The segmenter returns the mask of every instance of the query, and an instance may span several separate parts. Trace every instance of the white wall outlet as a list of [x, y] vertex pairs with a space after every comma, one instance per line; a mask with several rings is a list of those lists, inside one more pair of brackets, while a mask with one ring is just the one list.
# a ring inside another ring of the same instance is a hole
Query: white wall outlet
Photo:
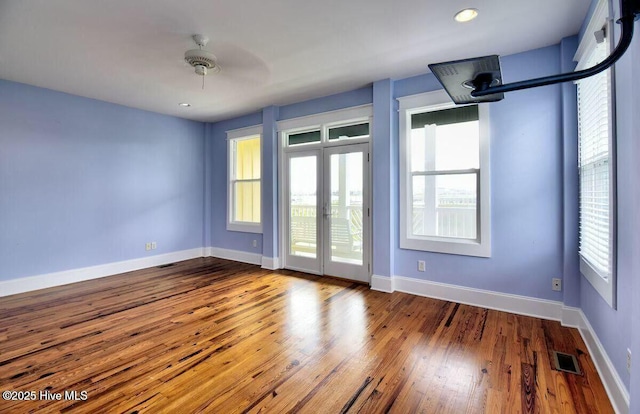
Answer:
[[559, 278], [553, 278], [552, 281], [552, 290], [555, 291], [561, 291], [562, 289], [562, 280]]
[[418, 263], [418, 271], [423, 272], [425, 272], [425, 261], [419, 260]]
[[257, 246], [257, 241], [255, 238], [252, 243], [252, 245], [255, 249]]
[[151, 249], [154, 250], [157, 248], [157, 244], [154, 240], [154, 242], [151, 242]]
[[631, 372], [631, 367], [632, 359], [631, 361], [632, 355], [631, 356], [631, 351], [628, 347], [627, 352], [627, 370], [630, 374]]
[[151, 243], [149, 242], [148, 241], [145, 245], [145, 250], [147, 251], [151, 250]]

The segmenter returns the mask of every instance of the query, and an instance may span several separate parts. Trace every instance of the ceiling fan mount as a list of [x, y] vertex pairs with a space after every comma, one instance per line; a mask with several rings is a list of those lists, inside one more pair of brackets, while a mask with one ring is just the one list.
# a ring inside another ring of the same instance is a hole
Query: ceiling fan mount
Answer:
[[206, 35], [196, 34], [191, 37], [199, 48], [197, 49], [192, 49], [185, 52], [184, 58], [187, 63], [194, 68], [197, 75], [204, 76], [210, 73], [215, 73], [220, 72], [221, 69], [217, 62], [216, 56], [212, 53], [202, 49], [209, 42], [209, 38]]

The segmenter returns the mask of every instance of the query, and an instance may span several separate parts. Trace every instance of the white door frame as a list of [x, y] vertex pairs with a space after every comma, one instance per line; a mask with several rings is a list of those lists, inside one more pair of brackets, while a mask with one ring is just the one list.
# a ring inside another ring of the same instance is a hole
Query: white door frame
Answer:
[[[373, 215], [372, 202], [371, 164], [370, 160], [373, 123], [371, 105], [334, 112], [346, 114], [339, 121], [321, 124], [315, 120], [315, 116], [306, 117], [304, 122], [293, 120], [278, 122], [278, 200], [279, 204], [278, 211], [279, 235], [278, 239], [280, 267], [315, 274], [324, 274], [323, 257], [317, 271], [310, 269], [304, 269], [287, 262], [289, 221], [288, 212], [288, 180], [286, 175], [289, 167], [287, 153], [311, 153], [315, 150], [319, 152], [318, 162], [323, 163], [323, 149], [358, 144], [367, 144], [365, 157], [367, 182], [365, 183], [366, 189], [366, 201], [368, 206], [363, 215], [363, 224], [366, 219], [368, 230], [368, 236], [366, 240], [363, 239], [363, 264], [366, 268], [366, 280], [356, 279], [365, 282], [370, 283], [372, 271], [372, 246], [373, 232], [372, 219]], [[330, 141], [327, 139], [329, 127], [357, 122], [369, 121], [369, 137]], [[320, 128], [322, 137], [320, 142], [289, 147], [285, 144], [289, 133]], [[318, 166], [319, 170], [317, 175], [319, 183], [318, 191], [319, 195], [318, 204], [324, 196], [324, 188], [322, 184], [324, 165]], [[320, 234], [318, 246], [318, 256], [322, 254], [322, 234]], [[319, 232], [323, 234], [324, 220], [317, 222]], [[318, 119], [326, 122], [328, 113], [318, 114]], [[322, 214], [321, 204], [317, 214]], [[295, 127], [290, 129], [286, 127]]]

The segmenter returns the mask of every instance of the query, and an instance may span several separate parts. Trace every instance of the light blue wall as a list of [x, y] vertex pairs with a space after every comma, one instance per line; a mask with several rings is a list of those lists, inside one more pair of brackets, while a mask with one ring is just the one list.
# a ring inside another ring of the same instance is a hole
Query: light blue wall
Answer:
[[[203, 246], [204, 124], [152, 113], [21, 84], [0, 80], [0, 281], [119, 261], [199, 247]], [[145, 252], [145, 242], [157, 241], [157, 250]]]
[[[631, 94], [630, 101], [625, 102], [619, 101], [622, 105], [630, 105], [630, 111], [632, 124], [631, 129], [631, 135], [627, 135], [626, 139], [631, 141], [631, 153], [636, 155], [635, 162], [626, 166], [630, 169], [625, 172], [635, 178], [634, 184], [629, 190], [631, 194], [630, 208], [631, 214], [628, 219], [628, 223], [622, 223], [634, 229], [629, 240], [630, 250], [633, 252], [629, 268], [625, 270], [625, 277], [632, 279], [631, 295], [632, 299], [631, 312], [631, 349], [633, 357], [633, 367], [630, 382], [631, 406], [630, 413], [640, 413], [640, 362], [640, 314], [640, 253], [640, 205], [640, 163], [637, 159], [640, 154], [640, 115], [640, 83], [637, 78], [640, 71], [640, 40], [637, 36], [630, 49], [630, 73], [636, 75], [631, 77], [634, 81], [630, 83]], [[636, 22], [635, 27], [636, 37], [640, 32], [640, 22]]]
[[639, 25], [636, 21], [634, 40], [628, 51], [615, 66], [617, 133], [617, 211], [618, 217], [617, 246], [617, 309], [613, 309], [603, 300], [586, 279], [582, 278], [581, 289], [581, 302], [583, 311], [589, 320], [626, 387], [631, 391], [631, 397], [634, 413], [640, 412], [640, 380], [636, 376], [632, 382], [626, 368], [626, 358], [627, 348], [632, 348], [635, 360], [634, 370], [638, 372], [640, 357], [640, 329], [638, 322], [640, 311], [637, 304], [640, 299], [640, 264], [638, 258], [640, 254], [640, 243], [637, 236], [640, 231], [640, 186], [640, 173], [638, 168], [639, 146], [638, 117], [640, 113], [638, 79], [640, 71], [639, 52], [640, 44]]
[[[579, 244], [579, 179], [577, 166], [578, 152], [577, 107], [577, 90], [573, 83], [562, 83], [562, 116], [563, 146], [562, 151], [563, 161], [563, 279], [563, 300], [565, 305], [577, 307], [580, 305], [580, 291], [581, 275], [579, 269], [579, 257], [577, 253]], [[573, 60], [578, 43], [577, 36], [563, 39], [561, 43], [561, 65], [563, 73], [570, 72], [575, 69], [576, 64]]]
[[272, 259], [278, 257], [278, 242], [279, 238], [278, 223], [278, 187], [278, 138], [276, 121], [279, 114], [279, 108], [275, 106], [271, 106], [263, 110], [263, 116], [262, 158], [263, 162], [262, 168], [263, 172], [262, 177], [262, 193], [263, 247], [262, 256]]
[[372, 223], [373, 227], [372, 232], [373, 243], [372, 250], [372, 265], [373, 274], [378, 276], [391, 277], [395, 266], [395, 258], [394, 254], [396, 221], [394, 217], [397, 210], [397, 174], [398, 160], [397, 156], [398, 140], [397, 121], [397, 106], [393, 98], [394, 84], [391, 79], [379, 81], [373, 84], [374, 119], [373, 125], [372, 166]]
[[[562, 103], [560, 85], [510, 93], [504, 101], [490, 104], [492, 212], [492, 258], [479, 258], [399, 249], [396, 235], [395, 274], [420, 279], [545, 299], [562, 300], [562, 293], [551, 291], [551, 278], [563, 276], [562, 185]], [[560, 46], [553, 46], [502, 58], [503, 75], [506, 82], [558, 73], [560, 69]], [[427, 91], [425, 84], [437, 89], [438, 85], [431, 74], [398, 82], [396, 97]], [[417, 272], [417, 260], [426, 260], [426, 272]]]
[[283, 120], [347, 108], [369, 104], [373, 102], [371, 87], [365, 87], [343, 93], [340, 93], [280, 107], [278, 120]]

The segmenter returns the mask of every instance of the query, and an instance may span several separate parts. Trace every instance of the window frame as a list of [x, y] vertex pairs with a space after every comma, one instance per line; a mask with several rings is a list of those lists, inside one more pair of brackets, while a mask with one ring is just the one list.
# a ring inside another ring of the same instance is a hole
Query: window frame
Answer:
[[227, 223], [226, 227], [228, 231], [232, 231], [252, 233], [263, 233], [262, 205], [260, 207], [261, 216], [259, 223], [232, 220], [236, 201], [233, 187], [236, 182], [240, 181], [248, 181], [246, 180], [239, 180], [235, 179], [235, 169], [236, 163], [234, 146], [236, 142], [248, 139], [254, 139], [258, 137], [260, 141], [260, 159], [261, 171], [259, 180], [247, 180], [250, 181], [259, 181], [261, 190], [260, 203], [262, 204], [262, 173], [263, 161], [262, 163], [263, 130], [262, 125], [259, 125], [250, 127], [227, 131], [227, 148], [228, 152], [227, 157], [228, 168], [227, 183]]
[[[616, 309], [617, 305], [616, 291], [617, 287], [617, 226], [616, 201], [617, 195], [616, 164], [616, 127], [615, 88], [615, 69], [613, 66], [605, 71], [608, 83], [608, 139], [609, 195], [609, 250], [610, 274], [604, 275], [580, 253], [580, 246], [578, 251], [580, 272], [612, 309]], [[577, 70], [583, 69], [587, 66], [587, 62], [597, 45], [594, 33], [604, 28], [609, 55], [615, 46], [614, 42], [613, 13], [611, 2], [607, 0], [599, 0], [588, 23], [574, 58], [577, 63]], [[580, 163], [580, 153], [578, 153], [577, 166], [580, 186], [581, 181], [580, 174], [582, 167]], [[579, 189], [578, 207], [581, 208], [580, 199], [582, 195], [582, 188]], [[577, 101], [576, 109], [578, 124], [580, 117], [578, 110], [579, 104]], [[583, 233], [579, 218], [579, 239]], [[580, 134], [578, 133], [578, 146], [580, 146], [581, 140]]]
[[412, 233], [412, 207], [410, 146], [411, 116], [416, 113], [444, 110], [456, 107], [444, 90], [437, 91], [402, 97], [397, 99], [399, 103], [400, 177], [400, 248], [414, 250], [480, 257], [491, 257], [491, 196], [490, 163], [489, 110], [488, 105], [478, 105], [479, 125], [479, 168], [477, 174], [477, 228], [476, 240], [449, 238], [450, 237], [420, 236]]
[[[282, 142], [282, 147], [287, 151], [292, 151], [303, 150], [311, 148], [322, 148], [326, 147], [369, 142], [372, 138], [373, 130], [373, 108], [371, 104], [364, 105], [311, 115], [279, 121], [277, 123], [277, 130]], [[364, 137], [350, 137], [348, 138], [329, 140], [329, 130], [335, 128], [360, 124], [365, 123], [369, 124], [369, 135]], [[289, 135], [316, 131], [320, 131], [320, 141], [289, 145]]]

